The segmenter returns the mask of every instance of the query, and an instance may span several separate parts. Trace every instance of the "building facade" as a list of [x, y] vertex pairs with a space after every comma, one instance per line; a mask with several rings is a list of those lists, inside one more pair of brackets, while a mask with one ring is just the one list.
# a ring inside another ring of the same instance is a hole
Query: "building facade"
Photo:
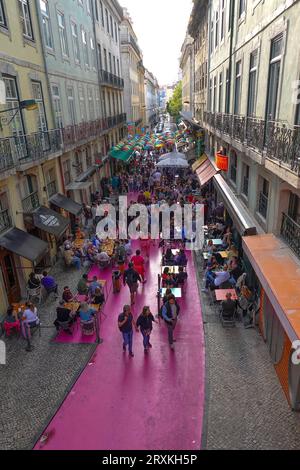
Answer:
[[193, 112], [194, 106], [194, 56], [193, 39], [188, 35], [187, 35], [182, 46], [181, 51], [180, 67], [182, 71], [182, 110], [185, 112]]
[[157, 124], [159, 117], [159, 88], [157, 79], [153, 75], [153, 74], [146, 69], [145, 72], [145, 86], [146, 108], [146, 124], [147, 128], [151, 129]]
[[96, 35], [96, 45], [101, 91], [101, 97], [103, 117], [111, 126], [105, 134], [105, 153], [120, 141], [125, 136], [125, 130], [126, 118], [124, 112], [124, 98], [123, 94], [124, 88], [124, 81], [122, 77], [122, 68], [120, 46], [120, 26], [123, 15], [123, 11], [117, 0], [94, 0], [94, 20]]
[[145, 109], [146, 109], [144, 85], [145, 75], [145, 69], [143, 65], [143, 57], [137, 41], [137, 37], [133, 29], [132, 22], [128, 12], [125, 8], [123, 11], [123, 20], [121, 24], [121, 58], [124, 81], [124, 106], [127, 117], [128, 132], [131, 134], [139, 131], [145, 126], [146, 114]]

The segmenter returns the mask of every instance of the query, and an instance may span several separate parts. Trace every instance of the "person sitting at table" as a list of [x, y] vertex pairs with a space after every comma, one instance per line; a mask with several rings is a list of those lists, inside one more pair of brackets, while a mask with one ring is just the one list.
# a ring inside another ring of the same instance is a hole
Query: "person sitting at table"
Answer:
[[33, 272], [31, 273], [30, 273], [27, 286], [28, 286], [28, 288], [32, 290], [35, 289], [39, 288], [41, 286], [41, 282], [39, 278], [38, 278], [34, 272]]
[[162, 287], [173, 287], [176, 285], [176, 281], [173, 275], [173, 274], [170, 273], [169, 267], [165, 267], [162, 276]]
[[71, 246], [73, 242], [73, 236], [71, 235], [69, 235], [65, 240], [63, 244], [64, 249], [67, 248], [65, 247], [69, 245]]
[[184, 250], [182, 248], [179, 253], [175, 256], [174, 261], [175, 265], [180, 266], [186, 266], [188, 261]]
[[228, 282], [231, 276], [228, 270], [228, 266], [226, 264], [223, 271], [212, 273], [214, 272], [208, 271], [206, 279], [207, 279], [206, 288], [210, 287], [213, 290], [221, 287], [224, 283]]
[[[56, 310], [57, 317], [54, 323], [55, 326], [58, 332], [60, 324], [61, 323], [67, 323], [67, 321], [70, 327], [74, 322], [75, 320], [73, 315], [72, 317], [72, 311], [68, 308], [65, 307], [65, 303], [62, 299], [59, 303], [59, 305]], [[69, 329], [65, 330], [70, 334], [72, 334], [71, 330]]]
[[77, 286], [78, 294], [81, 295], [87, 295], [89, 290], [88, 279], [88, 277], [85, 273], [79, 281]]
[[240, 265], [237, 257], [233, 257], [235, 258], [232, 258], [228, 265], [231, 276], [231, 278], [230, 283], [231, 281], [233, 285], [236, 285], [237, 282], [240, 277], [243, 273], [243, 271]]
[[232, 243], [228, 249], [228, 257], [229, 261], [233, 258], [238, 258], [239, 256], [239, 252], [236, 246]]
[[179, 269], [179, 271], [177, 275], [175, 275], [176, 285], [177, 287], [182, 288], [187, 280], [188, 276], [188, 274], [184, 271], [184, 267], [182, 266], [180, 266]]
[[101, 252], [95, 255], [95, 261], [100, 267], [105, 268], [109, 266], [111, 260], [108, 254], [104, 251]]
[[90, 300], [91, 304], [95, 305], [99, 305], [99, 306], [103, 305], [105, 301], [105, 297], [103, 293], [102, 288], [96, 288], [94, 294], [95, 295], [92, 295]]
[[226, 249], [230, 246], [231, 246], [232, 242], [232, 237], [231, 228], [232, 227], [228, 226], [225, 231], [222, 241], [222, 246], [225, 250]]
[[75, 266], [79, 271], [81, 268], [81, 261], [79, 257], [75, 256], [75, 254], [70, 245], [66, 245], [64, 253], [64, 258], [66, 266], [70, 267], [73, 266]]
[[7, 336], [10, 336], [11, 330], [14, 330], [18, 332], [20, 331], [20, 321], [13, 315], [14, 311], [12, 306], [9, 306], [7, 309], [6, 315], [3, 321], [3, 324], [4, 330]]
[[222, 310], [222, 314], [225, 320], [226, 319], [233, 319], [235, 315], [236, 309], [236, 302], [232, 300], [232, 295], [229, 291], [226, 295], [226, 300], [222, 302], [221, 306]]
[[43, 277], [41, 281], [41, 283], [48, 294], [54, 292], [57, 299], [58, 295], [57, 290], [58, 292], [58, 287], [57, 283], [53, 277], [49, 275], [48, 274], [45, 270], [43, 273]]
[[210, 238], [210, 241], [209, 239], [205, 248], [205, 252], [212, 253], [213, 253], [214, 249], [213, 239], [212, 241]]
[[26, 302], [25, 307], [26, 305], [26, 308], [22, 316], [23, 321], [31, 328], [35, 327], [35, 326], [39, 325], [40, 321], [38, 317], [37, 309], [34, 305], [34, 304], [30, 302]]
[[162, 299], [163, 305], [164, 305], [168, 302], [169, 298], [172, 294], [172, 290], [171, 288], [167, 288], [164, 295]]
[[62, 298], [65, 303], [68, 303], [73, 301], [74, 300], [74, 296], [69, 287], [67, 286], [65, 286], [63, 291]]
[[95, 294], [96, 289], [100, 289], [102, 292], [102, 286], [98, 280], [97, 276], [94, 276], [92, 282], [90, 284], [88, 292], [91, 297], [93, 297]]
[[80, 306], [79, 313], [80, 319], [83, 321], [87, 322], [92, 320], [93, 319], [96, 312], [94, 309], [90, 308], [88, 304], [86, 303], [82, 303]]

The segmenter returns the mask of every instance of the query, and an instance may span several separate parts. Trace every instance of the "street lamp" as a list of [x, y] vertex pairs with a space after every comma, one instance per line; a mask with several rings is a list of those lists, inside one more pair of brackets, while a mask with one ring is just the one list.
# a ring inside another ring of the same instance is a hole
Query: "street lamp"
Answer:
[[18, 106], [12, 108], [8, 108], [3, 110], [0, 110], [0, 114], [12, 111], [16, 111], [7, 124], [8, 125], [14, 118], [18, 112], [20, 110], [24, 109], [30, 111], [38, 109], [38, 106], [35, 100], [33, 99], [29, 99], [31, 100], [26, 100], [20, 101]]

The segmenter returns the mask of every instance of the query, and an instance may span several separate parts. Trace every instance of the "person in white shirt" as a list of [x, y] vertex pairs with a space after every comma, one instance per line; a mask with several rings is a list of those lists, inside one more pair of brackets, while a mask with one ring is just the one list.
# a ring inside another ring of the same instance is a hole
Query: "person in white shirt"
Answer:
[[224, 283], [228, 281], [229, 281], [230, 277], [231, 277], [229, 272], [228, 270], [228, 266], [226, 265], [224, 265], [224, 271], [218, 272], [214, 275], [216, 275], [214, 282], [215, 287], [219, 287]]

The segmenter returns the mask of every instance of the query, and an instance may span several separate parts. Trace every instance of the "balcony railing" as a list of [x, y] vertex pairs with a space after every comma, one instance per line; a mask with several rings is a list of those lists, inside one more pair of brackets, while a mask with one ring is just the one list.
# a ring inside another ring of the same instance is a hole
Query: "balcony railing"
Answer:
[[1, 172], [9, 169], [14, 167], [15, 165], [14, 159], [12, 153], [11, 142], [9, 138], [4, 138], [6, 139], [0, 139], [0, 170]]
[[36, 209], [40, 207], [38, 193], [37, 191], [32, 193], [29, 196], [22, 200], [22, 204], [23, 210], [25, 213], [30, 213]]
[[300, 225], [298, 224], [290, 217], [287, 214], [283, 213], [283, 216], [281, 230], [281, 235], [285, 241], [298, 257], [300, 258]]
[[6, 230], [12, 226], [11, 221], [11, 219], [9, 215], [9, 210], [8, 209], [0, 211], [0, 233], [1, 233]]
[[295, 126], [291, 127], [281, 122], [267, 121], [258, 118], [232, 115], [233, 114], [224, 114], [218, 113], [204, 112], [204, 122], [211, 127], [239, 142], [244, 144], [261, 154], [265, 151], [269, 158], [275, 160], [281, 165], [285, 165], [290, 168], [293, 172], [300, 176], [300, 126]]
[[102, 84], [106, 84], [119, 88], [124, 88], [124, 80], [121, 78], [107, 71], [103, 70], [101, 70], [100, 73], [101, 82]]

